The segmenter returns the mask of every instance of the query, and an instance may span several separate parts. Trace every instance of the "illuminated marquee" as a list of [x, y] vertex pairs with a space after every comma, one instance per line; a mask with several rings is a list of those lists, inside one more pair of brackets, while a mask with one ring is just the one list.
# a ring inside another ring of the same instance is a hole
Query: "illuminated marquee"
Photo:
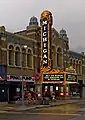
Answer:
[[66, 74], [66, 81], [77, 82], [77, 75], [71, 74]]
[[43, 76], [43, 80], [46, 81], [64, 81], [64, 74], [44, 74]]

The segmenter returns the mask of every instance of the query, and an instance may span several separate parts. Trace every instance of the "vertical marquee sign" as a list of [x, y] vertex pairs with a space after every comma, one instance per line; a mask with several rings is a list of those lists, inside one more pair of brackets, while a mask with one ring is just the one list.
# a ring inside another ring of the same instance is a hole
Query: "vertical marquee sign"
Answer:
[[41, 28], [41, 71], [46, 70], [44, 71], [51, 69], [51, 32], [52, 20], [52, 16], [51, 12], [50, 12], [46, 10], [47, 11], [43, 11], [41, 14], [40, 22]]

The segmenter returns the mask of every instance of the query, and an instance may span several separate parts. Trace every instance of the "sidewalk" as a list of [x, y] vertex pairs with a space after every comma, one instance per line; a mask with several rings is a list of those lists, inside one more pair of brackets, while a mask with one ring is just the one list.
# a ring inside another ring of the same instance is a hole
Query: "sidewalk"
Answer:
[[5, 104], [0, 104], [0, 111], [4, 111], [13, 112], [18, 112], [23, 111], [30, 110], [38, 108], [44, 108], [58, 106], [68, 104], [82, 102], [80, 101], [85, 101], [85, 99], [83, 100], [56, 100], [56, 102], [49, 103], [51, 104], [49, 105], [35, 105], [25, 106], [24, 104], [24, 106], [16, 104], [7, 104], [3, 105]]

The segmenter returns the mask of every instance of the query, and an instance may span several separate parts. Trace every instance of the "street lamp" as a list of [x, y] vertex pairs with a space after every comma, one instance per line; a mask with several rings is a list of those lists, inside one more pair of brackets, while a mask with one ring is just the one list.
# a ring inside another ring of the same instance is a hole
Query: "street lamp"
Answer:
[[26, 49], [27, 47], [27, 45], [22, 46]]
[[[24, 80], [22, 76], [22, 105], [24, 105], [24, 86], [23, 88], [24, 84]], [[27, 45], [22, 46], [26, 49], [27, 47]]]

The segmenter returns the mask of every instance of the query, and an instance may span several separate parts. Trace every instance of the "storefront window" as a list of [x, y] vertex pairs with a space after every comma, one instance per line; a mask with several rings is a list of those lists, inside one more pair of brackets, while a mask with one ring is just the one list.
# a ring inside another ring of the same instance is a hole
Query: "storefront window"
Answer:
[[33, 88], [30, 88], [30, 91], [33, 91]]
[[49, 86], [45, 86], [45, 91], [47, 91], [48, 87]]
[[16, 88], [16, 92], [20, 92], [20, 88]]
[[52, 93], [53, 89], [53, 86], [50, 86], [50, 90]]
[[56, 86], [56, 90], [58, 90], [58, 86]]
[[66, 92], [69, 92], [69, 87], [67, 85], [66, 90]]
[[61, 87], [61, 92], [63, 92], [63, 87]]
[[37, 91], [40, 92], [40, 87], [39, 88], [38, 86]]

